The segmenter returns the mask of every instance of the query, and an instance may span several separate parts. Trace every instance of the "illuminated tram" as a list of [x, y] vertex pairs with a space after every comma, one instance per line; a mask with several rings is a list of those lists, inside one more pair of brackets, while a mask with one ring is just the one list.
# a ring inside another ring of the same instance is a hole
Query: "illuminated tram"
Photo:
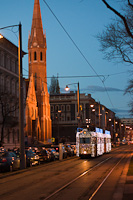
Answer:
[[105, 153], [107, 153], [111, 151], [111, 136], [109, 131], [105, 131], [105, 133], [102, 133], [101, 129], [96, 128], [96, 132], [90, 131], [89, 131], [86, 129], [82, 129], [82, 131], [79, 131], [78, 129], [76, 136], [76, 155], [82, 158], [83, 157], [87, 156], [96, 157], [101, 155]]

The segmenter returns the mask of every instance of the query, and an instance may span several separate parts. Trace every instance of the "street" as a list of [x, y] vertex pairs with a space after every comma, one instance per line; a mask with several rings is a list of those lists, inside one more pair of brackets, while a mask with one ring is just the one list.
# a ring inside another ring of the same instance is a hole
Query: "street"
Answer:
[[64, 200], [90, 200], [92, 199], [97, 200], [101, 200], [105, 199], [108, 200], [112, 200], [117, 190], [118, 184], [120, 180], [121, 176], [130, 157], [133, 150], [133, 145], [125, 145], [113, 149], [112, 152], [96, 158], [82, 159], [76, 157], [72, 157], [68, 159], [61, 161], [57, 161], [45, 164], [20, 171], [13, 172], [0, 174], [0, 199], [3, 200], [38, 200], [44, 200], [48, 199], [53, 200], [53, 199]]

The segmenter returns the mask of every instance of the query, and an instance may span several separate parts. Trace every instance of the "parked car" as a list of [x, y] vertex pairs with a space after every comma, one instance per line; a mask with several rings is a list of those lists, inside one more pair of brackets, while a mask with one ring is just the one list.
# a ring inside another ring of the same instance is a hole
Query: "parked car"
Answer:
[[19, 148], [14, 148], [13, 151], [18, 157], [20, 156], [20, 152]]
[[75, 156], [76, 154], [76, 145], [71, 145], [72, 150], [73, 148], [74, 154]]
[[59, 152], [58, 152], [53, 148], [49, 148], [48, 151], [51, 152], [52, 156], [53, 154], [55, 159], [53, 160], [58, 159], [59, 159]]
[[46, 162], [51, 160], [51, 157], [50, 152], [49, 152], [44, 148], [39, 151], [41, 152], [38, 152], [38, 157], [39, 155], [40, 162]]
[[1, 153], [0, 154], [0, 171], [11, 171], [16, 170], [20, 168], [20, 159], [14, 152], [10, 151], [7, 152]]
[[[67, 151], [65, 149], [64, 145], [62, 146], [63, 154], [63, 158], [67, 158]], [[53, 147], [59, 154], [59, 145], [51, 145], [52, 149]]]
[[55, 159], [55, 155], [53, 151], [49, 148], [46, 149], [50, 155], [50, 161], [54, 161]]
[[34, 152], [31, 150], [25, 150], [26, 158], [26, 166], [29, 167], [33, 166], [34, 165], [39, 165], [40, 164], [40, 160], [38, 155]]
[[68, 156], [74, 156], [74, 151], [71, 147], [70, 144], [65, 144], [64, 146], [66, 151], [67, 151]]
[[6, 152], [6, 148], [5, 150], [4, 147], [0, 147], [0, 153], [2, 153]]

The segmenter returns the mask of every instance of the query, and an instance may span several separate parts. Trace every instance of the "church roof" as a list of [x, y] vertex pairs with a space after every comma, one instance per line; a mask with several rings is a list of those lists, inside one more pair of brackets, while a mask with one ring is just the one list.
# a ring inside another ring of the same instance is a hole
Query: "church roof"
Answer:
[[34, 46], [38, 45], [43, 48], [44, 48], [46, 41], [45, 35], [43, 33], [43, 29], [42, 22], [41, 13], [39, 0], [35, 0], [34, 2], [34, 6], [33, 15], [32, 21], [31, 34], [29, 38], [29, 48], [30, 46]]

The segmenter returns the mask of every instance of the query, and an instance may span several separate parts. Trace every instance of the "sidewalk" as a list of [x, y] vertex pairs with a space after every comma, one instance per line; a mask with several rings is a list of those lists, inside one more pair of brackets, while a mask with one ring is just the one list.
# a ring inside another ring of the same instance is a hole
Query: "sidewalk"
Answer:
[[131, 155], [128, 160], [125, 166], [117, 187], [112, 200], [133, 200], [133, 155]]
[[130, 160], [129, 167], [127, 174], [125, 185], [124, 190], [123, 196], [123, 200], [132, 200], [133, 198], [133, 153], [132, 156]]

